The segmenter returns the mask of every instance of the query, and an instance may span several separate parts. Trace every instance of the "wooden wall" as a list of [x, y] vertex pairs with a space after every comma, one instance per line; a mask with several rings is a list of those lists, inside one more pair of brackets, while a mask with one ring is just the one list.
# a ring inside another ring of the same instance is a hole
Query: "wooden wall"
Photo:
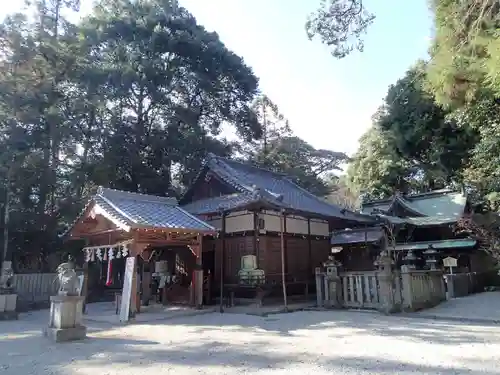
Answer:
[[[266, 281], [271, 282], [281, 283], [281, 241], [279, 236], [265, 235], [259, 235], [257, 249], [254, 248], [254, 239], [253, 235], [225, 237], [225, 255], [224, 270], [226, 283], [238, 283], [237, 274], [241, 267], [241, 257], [245, 255], [258, 255], [258, 268], [265, 270]], [[326, 261], [330, 252], [329, 239], [311, 239], [311, 249], [309, 253], [309, 242], [307, 238], [286, 236], [286, 253], [285, 257], [287, 280], [291, 282], [313, 280], [314, 268]], [[222, 250], [222, 239], [212, 240], [214, 245], [207, 245], [204, 249], [215, 248], [215, 262], [214, 281], [220, 283], [220, 266]]]
[[[310, 223], [308, 226], [308, 219], [304, 217], [296, 215], [290, 215], [286, 217], [286, 233], [295, 234], [308, 235], [309, 229], [312, 236], [329, 236], [329, 224], [326, 220], [310, 219]], [[255, 227], [254, 220], [254, 213], [249, 211], [239, 211], [228, 214], [226, 218], [226, 233], [238, 233], [248, 231], [253, 231]], [[275, 211], [266, 210], [258, 214], [257, 218], [260, 222], [259, 229], [262, 233], [270, 232], [277, 233], [281, 232], [281, 220], [280, 213]], [[222, 219], [218, 216], [211, 216], [204, 219], [219, 230], [222, 226]]]

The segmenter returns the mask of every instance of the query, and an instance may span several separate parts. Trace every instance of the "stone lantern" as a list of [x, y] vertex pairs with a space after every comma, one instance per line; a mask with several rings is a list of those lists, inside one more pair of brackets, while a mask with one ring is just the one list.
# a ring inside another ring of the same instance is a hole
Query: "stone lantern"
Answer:
[[413, 252], [414, 251], [409, 250], [402, 260], [403, 261], [402, 270], [403, 271], [407, 272], [411, 270], [415, 270], [416, 268], [416, 261], [417, 259]]
[[429, 248], [425, 251], [424, 252], [426, 264], [429, 266], [430, 270], [437, 270], [436, 266], [438, 253], [431, 244], [430, 246], [429, 244]]

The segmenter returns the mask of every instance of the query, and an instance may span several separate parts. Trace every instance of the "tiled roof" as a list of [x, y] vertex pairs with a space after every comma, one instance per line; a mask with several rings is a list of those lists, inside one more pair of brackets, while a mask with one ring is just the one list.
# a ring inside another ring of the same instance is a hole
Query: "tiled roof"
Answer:
[[[385, 218], [395, 223], [401, 222], [419, 226], [441, 225], [455, 222], [464, 214], [467, 202], [467, 197], [462, 193], [444, 189], [421, 194], [401, 196], [403, 195], [396, 195], [390, 199], [370, 202], [363, 204], [362, 213], [367, 214], [375, 214]], [[409, 217], [401, 218], [388, 215], [396, 203], [402, 207], [409, 213]]]
[[[126, 228], [150, 228], [173, 229], [182, 229], [200, 231], [216, 231], [216, 229], [190, 213], [179, 207], [175, 198], [163, 197], [127, 192], [100, 187], [96, 195], [92, 197], [86, 209], [92, 204], [97, 205], [99, 210], [112, 221]], [[82, 214], [75, 222], [83, 215], [83, 211]]]
[[372, 243], [380, 241], [383, 235], [383, 229], [379, 227], [374, 227], [370, 228], [364, 228], [358, 229], [337, 231], [333, 232], [330, 241], [331, 245], [340, 245], [349, 244], [366, 243], [364, 242]]
[[241, 208], [260, 201], [265, 201], [277, 207], [287, 208], [286, 206], [277, 199], [273, 197], [266, 197], [261, 194], [249, 193], [235, 193], [222, 196], [198, 200], [192, 202], [186, 205], [182, 206], [183, 209], [193, 214], [198, 215], [217, 213], [221, 211], [233, 210], [234, 209]]
[[[358, 214], [335, 205], [331, 204], [307, 191], [296, 184], [284, 174], [277, 173], [263, 169], [244, 163], [220, 157], [210, 154], [205, 166], [221, 179], [234, 188], [237, 192], [245, 194], [253, 194], [256, 189], [260, 190], [264, 199], [273, 201], [274, 200], [284, 207], [290, 208], [299, 211], [360, 222], [371, 222], [372, 220], [369, 216]], [[229, 202], [232, 198], [226, 198]]]

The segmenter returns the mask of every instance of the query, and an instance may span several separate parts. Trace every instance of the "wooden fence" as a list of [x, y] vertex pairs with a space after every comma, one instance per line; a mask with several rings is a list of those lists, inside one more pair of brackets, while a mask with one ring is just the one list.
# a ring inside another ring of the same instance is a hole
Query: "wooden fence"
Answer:
[[371, 272], [345, 272], [340, 274], [341, 296], [342, 300], [341, 301], [344, 307], [355, 308], [377, 308], [380, 302], [379, 295], [379, 290], [378, 279], [375, 271]]
[[[393, 271], [389, 274], [384, 276], [386, 282], [382, 283], [380, 271], [350, 272], [339, 272], [337, 281], [328, 277], [325, 273], [316, 274], [322, 281], [318, 280], [319, 292], [322, 296], [318, 300], [318, 304], [326, 306], [337, 306], [347, 308], [376, 309], [391, 311], [414, 311], [434, 306], [440, 303], [446, 299], [446, 295], [442, 271], [426, 271], [406, 270], [404, 271]], [[338, 300], [332, 304], [332, 298]], [[332, 281], [337, 286], [331, 286]]]
[[446, 299], [446, 293], [442, 271], [423, 271], [411, 270], [406, 272], [401, 272], [402, 280], [403, 310], [408, 310], [413, 311], [435, 306], [437, 305]]
[[35, 273], [33, 274], [15, 274], [13, 278], [13, 285], [18, 296], [18, 300], [17, 304], [19, 309], [24, 310], [36, 307], [45, 307], [49, 305], [51, 295], [56, 295], [59, 287], [57, 280], [57, 273]]

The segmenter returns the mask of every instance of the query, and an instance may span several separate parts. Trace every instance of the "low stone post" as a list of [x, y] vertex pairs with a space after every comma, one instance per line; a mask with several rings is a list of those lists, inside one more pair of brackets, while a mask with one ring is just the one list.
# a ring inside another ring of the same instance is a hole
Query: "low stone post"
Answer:
[[339, 262], [329, 259], [324, 265], [326, 270], [325, 283], [327, 287], [325, 291], [325, 301], [328, 307], [332, 307], [337, 308], [341, 307], [341, 303], [339, 297], [339, 293], [341, 289], [339, 273], [339, 269], [341, 265]]
[[321, 267], [316, 267], [315, 270], [316, 290], [317, 303], [317, 307], [323, 307], [324, 296], [323, 295], [323, 283], [324, 273], [321, 272]]
[[48, 327], [43, 331], [44, 335], [55, 342], [70, 341], [82, 339], [86, 338], [86, 327], [82, 324], [83, 312], [84, 296], [80, 296], [78, 292], [79, 286], [79, 281], [71, 261], [60, 265], [57, 270], [60, 288], [57, 295], [50, 298], [51, 302], [49, 322]]
[[413, 297], [412, 276], [411, 271], [414, 270], [405, 265], [403, 265], [401, 269], [401, 273], [402, 295], [402, 309], [405, 311], [412, 311], [413, 307]]
[[377, 275], [379, 283], [379, 287], [380, 311], [387, 314], [395, 312], [394, 290], [393, 283], [393, 274], [392, 270], [393, 260], [385, 249], [380, 254], [375, 262], [375, 266], [377, 266], [378, 270]]
[[445, 276], [447, 292], [447, 299], [450, 299], [455, 298], [454, 277], [456, 276], [452, 274], [447, 274], [443, 276]]

